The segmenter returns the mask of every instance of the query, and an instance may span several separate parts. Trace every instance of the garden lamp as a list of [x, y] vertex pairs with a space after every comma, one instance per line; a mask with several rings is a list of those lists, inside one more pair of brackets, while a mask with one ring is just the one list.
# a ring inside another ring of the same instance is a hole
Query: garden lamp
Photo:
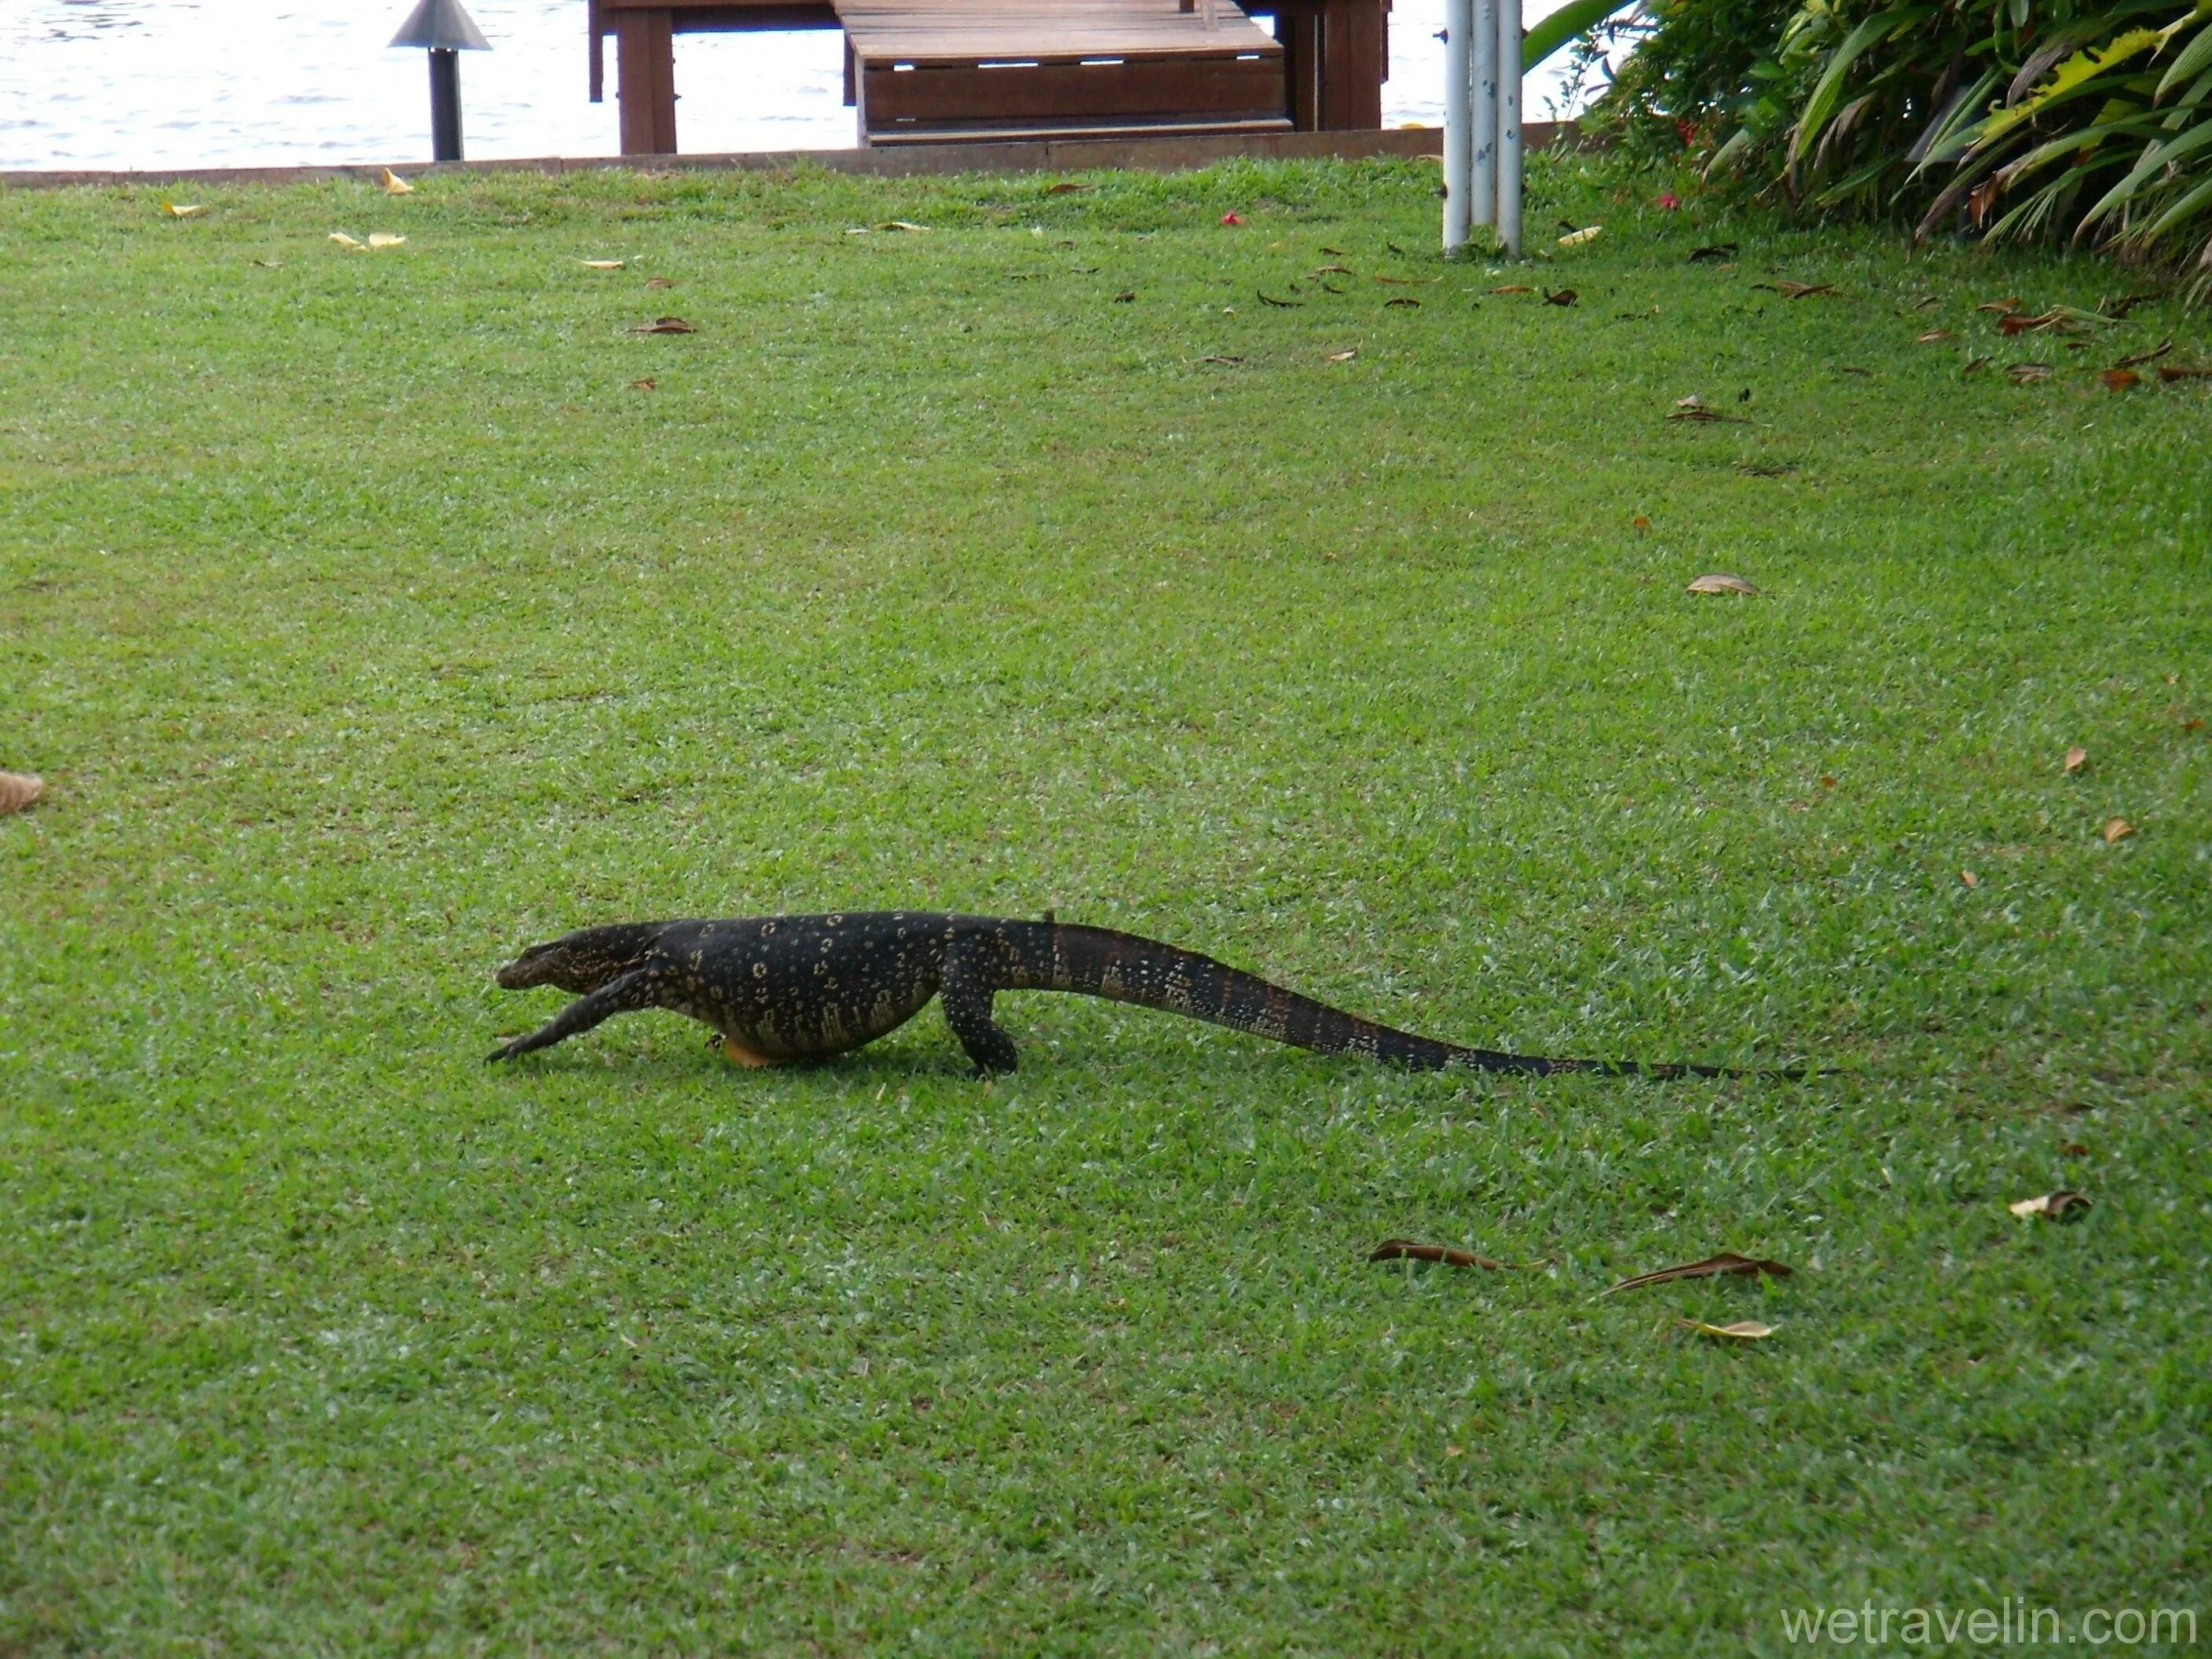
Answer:
[[434, 161], [457, 161], [462, 159], [462, 133], [457, 52], [462, 50], [489, 50], [489, 44], [459, 0], [421, 0], [390, 44], [392, 48], [424, 48], [428, 53]]

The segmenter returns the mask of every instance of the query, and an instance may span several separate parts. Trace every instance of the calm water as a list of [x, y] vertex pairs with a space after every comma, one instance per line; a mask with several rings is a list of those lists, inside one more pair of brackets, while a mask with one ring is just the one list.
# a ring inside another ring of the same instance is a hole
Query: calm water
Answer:
[[[0, 168], [246, 166], [428, 159], [428, 93], [424, 54], [386, 48], [412, 0], [0, 0]], [[466, 151], [472, 158], [611, 155], [617, 149], [611, 41], [606, 102], [587, 101], [583, 0], [471, 0], [471, 9], [495, 50], [462, 55]], [[839, 35], [827, 32], [681, 37], [677, 46], [680, 143], [692, 152], [846, 147], [854, 143], [853, 113], [842, 106]], [[1441, 121], [1441, 0], [1398, 0], [1392, 18], [1392, 77], [1385, 89], [1385, 123]], [[1527, 101], [1533, 118], [1559, 95], [1556, 81], [1532, 79]], [[1530, 0], [1530, 18], [1550, 8]]]

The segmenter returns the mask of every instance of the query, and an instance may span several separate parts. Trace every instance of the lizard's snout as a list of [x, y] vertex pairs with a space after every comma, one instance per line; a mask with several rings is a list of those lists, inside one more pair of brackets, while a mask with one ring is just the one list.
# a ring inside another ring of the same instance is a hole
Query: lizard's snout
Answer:
[[500, 988], [511, 990], [528, 988], [549, 982], [552, 963], [544, 947], [533, 947], [497, 970], [495, 980]]

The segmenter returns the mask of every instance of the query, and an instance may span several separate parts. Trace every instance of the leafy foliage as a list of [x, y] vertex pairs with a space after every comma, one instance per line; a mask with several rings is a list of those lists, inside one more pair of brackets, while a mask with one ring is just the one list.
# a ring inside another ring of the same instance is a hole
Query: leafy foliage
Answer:
[[1911, 214], [1923, 236], [1954, 222], [1991, 236], [2063, 236], [2136, 255], [2195, 260], [2200, 288], [2212, 282], [2212, 0], [2186, 7], [2170, 0], [1805, 0], [1793, 9], [1765, 0], [1654, 0], [1650, 30], [1606, 101], [1641, 143], [1672, 131], [1684, 146], [1710, 148], [1709, 172], [1742, 171], [1819, 210]]

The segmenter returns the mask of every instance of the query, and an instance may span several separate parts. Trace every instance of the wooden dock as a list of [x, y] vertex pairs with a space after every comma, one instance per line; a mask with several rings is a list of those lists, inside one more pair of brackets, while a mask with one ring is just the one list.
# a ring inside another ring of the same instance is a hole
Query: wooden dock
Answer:
[[847, 94], [863, 145], [1376, 129], [1380, 126], [1381, 85], [1387, 70], [1386, 0], [1277, 0], [1275, 34], [1265, 33], [1232, 0], [588, 0], [592, 97], [603, 96], [605, 38], [616, 40], [623, 155], [678, 154], [673, 38], [686, 32], [836, 27], [845, 33]]

